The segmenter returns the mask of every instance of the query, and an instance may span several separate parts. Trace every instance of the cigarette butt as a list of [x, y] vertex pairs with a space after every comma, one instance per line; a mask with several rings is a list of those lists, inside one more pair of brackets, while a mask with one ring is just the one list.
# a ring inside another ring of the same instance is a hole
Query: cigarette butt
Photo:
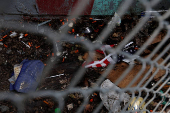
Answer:
[[29, 43], [28, 43], [30, 47], [31, 45], [30, 41]]
[[93, 93], [93, 95], [97, 96], [97, 93]]
[[5, 46], [7, 49], [8, 46], [4, 44], [4, 48]]
[[98, 21], [96, 21], [91, 22], [94, 23]]
[[93, 102], [93, 99], [90, 99], [90, 102]]
[[49, 103], [46, 101], [42, 101], [48, 105]]
[[63, 63], [65, 59], [64, 56], [62, 61]]
[[75, 53], [78, 53], [79, 51], [80, 50], [75, 50]]
[[29, 35], [27, 34], [24, 35], [25, 37]]
[[72, 30], [73, 34], [75, 31], [73, 28]]
[[135, 50], [138, 50], [138, 47], [135, 47]]
[[37, 46], [36, 49], [37, 49], [41, 46]]
[[54, 53], [52, 53], [52, 56], [54, 56]]
[[4, 36], [2, 37], [4, 38], [8, 36], [6, 35]]

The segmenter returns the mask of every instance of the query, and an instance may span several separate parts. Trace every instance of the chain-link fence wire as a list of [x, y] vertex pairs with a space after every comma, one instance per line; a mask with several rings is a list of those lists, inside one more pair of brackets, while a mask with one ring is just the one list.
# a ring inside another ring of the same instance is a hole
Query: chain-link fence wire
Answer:
[[[116, 91], [120, 93], [127, 92], [131, 93], [131, 98], [135, 97], [135, 92], [139, 93], [137, 97], [138, 100], [141, 96], [141, 92], [145, 92], [146, 94], [140, 106], [145, 102], [146, 102], [144, 108], [145, 108], [155, 99], [157, 95], [164, 96], [169, 99], [169, 93], [170, 87], [163, 93], [159, 92], [165, 84], [169, 81], [170, 77], [168, 76], [170, 63], [169, 62], [170, 55], [168, 54], [166, 58], [160, 63], [157, 62], [169, 51], [170, 46], [169, 43], [163, 51], [159, 54], [157, 56], [153, 61], [152, 59], [154, 55], [156, 55], [159, 50], [169, 39], [170, 33], [169, 28], [169, 24], [165, 20], [170, 16], [170, 11], [167, 11], [165, 14], [161, 15], [157, 12], [153, 14], [159, 23], [159, 25], [154, 31], [149, 38], [140, 48], [134, 55], [132, 55], [122, 52], [122, 48], [139, 32], [144, 25], [149, 19], [151, 14], [152, 7], [161, 2], [160, 0], [154, 0], [150, 1], [144, 0], [140, 0], [140, 2], [143, 6], [147, 12], [146, 14], [131, 31], [117, 47], [113, 49], [107, 49], [108, 52], [116, 55], [121, 54], [125, 56], [129, 59], [136, 59], [136, 61], [140, 62], [142, 66], [141, 70], [138, 70], [138, 72], [131, 81], [126, 87]], [[80, 67], [74, 76], [69, 86], [66, 90], [60, 91], [48, 90], [38, 91], [22, 95], [15, 94], [11, 93], [1, 92], [0, 95], [0, 100], [11, 100], [16, 105], [18, 112], [24, 112], [24, 101], [30, 99], [40, 97], [54, 97], [56, 102], [60, 105], [58, 107], [63, 111], [64, 103], [64, 99], [69, 93], [80, 92], [83, 94], [84, 98], [82, 105], [78, 108], [77, 112], [83, 112], [84, 106], [88, 103], [88, 99], [86, 99], [92, 92], [96, 91], [105, 93], [110, 90], [101, 90], [100, 85], [108, 75], [113, 68], [117, 64], [110, 64], [107, 69], [98, 80], [94, 86], [85, 90], [76, 86], [78, 82], [83, 76], [83, 75], [87, 69]], [[69, 29], [69, 27], [61, 34], [45, 26], [41, 27], [44, 29], [37, 29], [37, 25], [35, 24], [22, 23], [22, 24], [17, 21], [11, 21], [1, 20], [1, 28], [6, 28], [13, 29], [21, 31], [25, 31], [36, 34], [40, 34], [45, 36], [49, 38], [54, 47], [53, 52], [57, 54], [58, 51], [55, 45], [57, 40], [68, 42], [74, 42], [79, 43], [85, 46], [91, 56], [93, 51], [100, 48], [103, 45], [95, 43], [95, 44], [88, 40], [83, 42], [77, 38], [75, 39], [73, 35], [68, 35], [67, 32]], [[146, 58], [140, 56], [142, 53], [150, 44], [160, 32], [163, 28], [167, 30], [166, 36], [162, 40]], [[78, 18], [81, 13], [85, 10], [90, 0], [81, 0], [77, 5], [75, 9], [68, 18], [69, 19], [74, 18]], [[97, 40], [103, 42], [116, 26], [116, 19], [113, 24], [106, 26], [100, 34]], [[126, 0], [118, 7], [117, 14], [121, 17], [123, 17], [128, 9], [132, 6], [133, 0]], [[42, 77], [39, 82], [40, 84], [43, 83], [43, 78], [47, 76], [55, 62], [58, 57], [56, 55], [54, 62], [47, 61], [47, 65], [44, 70]], [[128, 74], [136, 66], [133, 64], [129, 64], [128, 68], [124, 71], [120, 77], [116, 80], [115, 85], [118, 85]], [[146, 87], [157, 74], [160, 70], [164, 70], [164, 74], [160, 76], [160, 77], [156, 84], [150, 89], [146, 88]], [[132, 112], [126, 110], [131, 102], [129, 101], [122, 109], [120, 112]], [[93, 110], [94, 113], [98, 113], [103, 105], [102, 101], [95, 110]], [[161, 105], [162, 101], [161, 100], [153, 110], [154, 113], [160, 105]], [[139, 78], [141, 79], [135, 87], [131, 87]], [[142, 74], [147, 67], [148, 64], [150, 67], [144, 75], [143, 77]], [[162, 113], [168, 105], [169, 100], [161, 111]], [[149, 96], [152, 92], [153, 97], [146, 101]], [[90, 58], [88, 58], [87, 62], [90, 62]], [[149, 111], [146, 109], [147, 112], [151, 112]], [[58, 47], [61, 49], [63, 47]], [[162, 83], [163, 79], [165, 81]], [[112, 112], [111, 110], [108, 112]]]

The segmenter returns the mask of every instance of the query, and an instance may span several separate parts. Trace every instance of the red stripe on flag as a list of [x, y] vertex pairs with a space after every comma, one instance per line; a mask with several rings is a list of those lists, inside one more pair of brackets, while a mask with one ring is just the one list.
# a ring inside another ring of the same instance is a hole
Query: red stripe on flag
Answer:
[[113, 44], [114, 45], [109, 45], [112, 47], [116, 46]]
[[105, 63], [107, 65], [110, 63], [107, 59], [102, 63]]
[[104, 54], [104, 52], [100, 50], [96, 50], [96, 52], [103, 54]]
[[100, 64], [95, 65], [98, 67], [102, 67], [102, 65]]

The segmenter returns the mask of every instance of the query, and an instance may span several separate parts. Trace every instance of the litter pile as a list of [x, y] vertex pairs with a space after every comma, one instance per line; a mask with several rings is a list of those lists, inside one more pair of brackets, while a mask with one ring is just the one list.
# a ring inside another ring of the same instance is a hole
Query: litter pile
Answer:
[[[119, 54], [113, 58], [114, 54], [108, 54], [105, 50], [108, 48], [115, 48], [124, 38], [135, 25], [136, 25], [139, 18], [135, 17], [133, 18], [127, 15], [121, 19], [115, 12], [115, 18], [101, 16], [97, 16], [91, 17], [87, 16], [69, 20], [66, 17], [58, 19], [42, 21], [32, 21], [36, 23], [39, 22], [38, 27], [45, 25], [61, 33], [65, 32], [67, 26], [71, 29], [66, 33], [70, 34], [75, 35], [75, 39], [76, 38], [80, 37], [82, 41], [88, 39], [93, 43], [101, 43], [96, 40], [103, 29], [108, 25], [114, 24], [116, 21], [116, 27], [114, 30], [110, 29], [112, 32], [102, 44], [101, 50], [96, 50], [94, 58], [91, 59], [94, 61], [88, 64], [87, 65], [85, 61], [88, 55], [87, 50], [81, 45], [76, 43], [60, 42], [55, 42], [63, 47], [60, 56], [48, 74], [44, 79], [44, 81], [39, 87], [37, 82], [43, 73], [43, 68], [47, 66], [46, 61], [49, 59], [52, 63], [56, 55], [53, 52], [53, 47], [52, 43], [48, 42], [48, 38], [40, 35], [36, 35], [26, 32], [25, 33], [9, 29], [5, 29], [1, 30], [0, 45], [0, 74], [1, 78], [0, 83], [1, 87], [0, 88], [1, 91], [9, 91], [9, 88], [17, 93], [27, 93], [30, 91], [43, 90], [47, 90], [47, 89], [59, 91], [67, 89], [74, 76], [75, 72], [81, 67], [83, 66], [87, 69], [83, 77], [77, 84], [77, 86], [83, 89], [87, 89], [93, 87], [95, 83], [101, 76], [101, 75], [106, 69], [109, 64], [116, 64], [115, 68], [111, 70], [106, 80], [102, 83], [101, 88], [109, 88], [110, 86], [114, 86], [114, 90], [120, 90], [126, 86], [133, 77], [135, 71], [130, 72], [129, 77], [117, 86], [114, 83], [122, 73], [129, 65], [134, 63], [135, 59], [130, 60], [123, 55]], [[112, 91], [105, 94], [102, 92], [93, 92], [88, 98], [88, 104], [84, 108], [84, 113], [90, 113], [98, 106], [100, 102], [103, 102], [104, 104], [99, 113], [107, 113], [109, 109], [113, 112], [119, 112], [131, 98], [132, 94], [125, 92], [120, 95], [120, 94], [114, 91]], [[26, 101], [26, 108], [25, 112], [28, 113], [34, 112], [37, 113], [42, 113], [46, 112], [53, 113], [59, 113], [62, 111], [58, 107], [58, 103], [54, 99], [50, 97], [40, 97]], [[62, 113], [74, 113], [81, 105], [84, 99], [87, 99], [79, 91], [74, 93], [68, 94], [64, 101], [65, 105]], [[129, 54], [133, 54], [140, 49], [140, 46], [146, 41], [149, 36], [149, 33], [142, 35], [139, 33], [134, 39], [124, 46], [123, 51]], [[146, 92], [143, 92], [140, 98], [136, 99], [137, 94], [135, 94], [136, 97], [131, 100], [133, 100], [127, 110], [136, 110], [142, 109], [143, 110], [147, 109], [149, 110], [153, 110], [157, 104], [156, 102], [152, 102], [148, 107], [144, 107], [145, 103], [152, 97], [150, 97], [139, 107], [139, 102], [142, 102], [144, 97], [146, 96]], [[16, 107], [12, 106], [10, 101], [0, 101], [0, 108], [1, 112], [9, 112], [13, 113], [17, 111]], [[147, 56], [153, 49], [152, 45], [157, 43], [164, 35], [163, 33], [161, 37], [157, 37], [156, 41], [154, 40], [148, 48], [142, 53], [143, 57]], [[157, 75], [155, 79], [156, 79], [162, 76], [165, 73], [161, 70], [158, 77]], [[164, 97], [158, 96], [158, 103]], [[165, 104], [162, 103], [162, 105], [157, 111], [161, 110]], [[141, 63], [135, 69], [141, 69]], [[132, 109], [133, 105], [138, 106], [137, 108]], [[113, 77], [116, 73], [117, 77]], [[147, 66], [146, 70], [150, 68]], [[118, 101], [120, 98], [122, 102]], [[167, 102], [165, 98], [164, 103]], [[109, 103], [106, 102], [110, 99]], [[111, 19], [113, 21], [107, 21]]]

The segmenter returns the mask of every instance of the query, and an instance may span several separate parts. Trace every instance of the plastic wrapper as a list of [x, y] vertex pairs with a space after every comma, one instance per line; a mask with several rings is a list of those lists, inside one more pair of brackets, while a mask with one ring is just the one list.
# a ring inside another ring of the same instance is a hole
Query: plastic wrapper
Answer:
[[15, 65], [14, 66], [14, 77], [16, 81], [21, 70], [22, 66], [21, 64], [17, 64]]
[[115, 21], [118, 26], [121, 24], [121, 19], [119, 15], [115, 12], [114, 17], [112, 17], [111, 21], [107, 24], [112, 25]]
[[22, 65], [21, 64], [17, 64], [15, 65], [14, 66], [14, 75], [9, 79], [7, 80], [13, 85], [17, 79], [22, 67]]
[[[27, 93], [33, 91], [35, 91], [38, 85], [38, 81], [39, 81], [43, 71], [44, 65], [40, 60], [23, 60], [21, 63], [22, 67], [20, 72], [14, 84], [10, 84], [10, 90], [14, 90], [18, 92]], [[14, 73], [13, 72], [12, 77], [14, 76], [15, 70]]]
[[[129, 105], [128, 110], [133, 110], [131, 111], [136, 110], [141, 110], [145, 109], [144, 106], [145, 106], [145, 102], [143, 102], [143, 98], [141, 97], [138, 98], [138, 99], [135, 97], [134, 97]], [[141, 113], [146, 113], [146, 111], [141, 112], [143, 111], [140, 112]], [[136, 101], [136, 99], [137, 99], [137, 100]], [[139, 112], [138, 112], [138, 113], [139, 113]]]
[[108, 92], [104, 93], [100, 92], [100, 97], [104, 105], [108, 110], [114, 112], [112, 113], [117, 113], [121, 111], [121, 107], [120, 103], [123, 102], [124, 104], [124, 105], [130, 100], [130, 96], [126, 93], [120, 93], [116, 92], [116, 90], [120, 90], [120, 88], [114, 84], [108, 79], [104, 81], [101, 85], [101, 89], [110, 89], [110, 88], [112, 89]]

